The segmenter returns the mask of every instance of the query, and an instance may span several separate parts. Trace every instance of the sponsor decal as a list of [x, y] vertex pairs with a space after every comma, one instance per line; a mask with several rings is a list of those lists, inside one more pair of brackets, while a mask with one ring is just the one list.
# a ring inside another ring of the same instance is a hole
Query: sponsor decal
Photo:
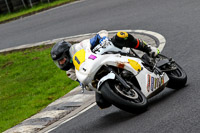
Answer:
[[151, 79], [151, 77], [148, 73], [147, 78], [147, 90], [149, 93], [150, 89]]
[[157, 79], [157, 83], [156, 84], [157, 88], [160, 87], [160, 82], [158, 77]]
[[161, 78], [155, 78], [154, 87], [156, 89], [160, 87], [161, 86], [160, 79]]
[[153, 91], [158, 88], [164, 84], [164, 76], [162, 75], [161, 74], [160, 78], [155, 78], [148, 74], [147, 77], [147, 90], [148, 92]]
[[155, 90], [154, 89], [154, 77], [151, 77], [151, 91]]
[[164, 76], [162, 76], [161, 79], [161, 83], [163, 86], [164, 82]]
[[98, 57], [95, 57], [97, 56], [91, 55], [87, 58], [94, 60]]
[[157, 88], [157, 80], [159, 79], [155, 78], [154, 83], [154, 88]]

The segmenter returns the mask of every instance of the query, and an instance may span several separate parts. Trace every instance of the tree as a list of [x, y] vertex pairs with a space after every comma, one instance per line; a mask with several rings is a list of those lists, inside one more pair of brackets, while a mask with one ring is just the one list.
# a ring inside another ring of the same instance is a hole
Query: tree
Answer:
[[32, 0], [29, 0], [30, 6], [33, 7]]
[[23, 4], [23, 5], [26, 9], [26, 4], [25, 4], [24, 0], [21, 0]]
[[9, 14], [11, 11], [7, 0], [5, 0], [5, 1]]

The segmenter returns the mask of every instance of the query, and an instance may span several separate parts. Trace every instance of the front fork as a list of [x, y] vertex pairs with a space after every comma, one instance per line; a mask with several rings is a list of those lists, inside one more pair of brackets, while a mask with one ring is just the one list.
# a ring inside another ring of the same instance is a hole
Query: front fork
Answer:
[[113, 73], [115, 74], [116, 78], [117, 79], [118, 79], [121, 84], [127, 89], [130, 89], [131, 88], [122, 77], [117, 74], [111, 67], [106, 67], [107, 69], [108, 70]]

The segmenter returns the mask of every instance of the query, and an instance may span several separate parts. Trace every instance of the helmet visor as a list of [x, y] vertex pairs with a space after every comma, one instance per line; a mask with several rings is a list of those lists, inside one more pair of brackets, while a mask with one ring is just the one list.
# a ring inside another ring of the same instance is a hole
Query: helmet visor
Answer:
[[68, 61], [67, 57], [64, 57], [57, 60], [54, 60], [54, 63], [57, 64], [55, 65], [61, 69], [67, 65]]

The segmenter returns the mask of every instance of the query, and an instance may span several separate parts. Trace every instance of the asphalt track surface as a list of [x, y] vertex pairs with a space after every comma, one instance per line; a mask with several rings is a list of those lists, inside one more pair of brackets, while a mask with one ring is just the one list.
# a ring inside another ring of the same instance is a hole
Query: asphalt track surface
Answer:
[[138, 115], [133, 115], [120, 110], [114, 107], [102, 110], [95, 106], [79, 116], [64, 124], [51, 132], [70, 132], [102, 132], [106, 133], [119, 132], [156, 133], [154, 132], [165, 133], [198, 133], [200, 130], [199, 122], [200, 124], [200, 88], [199, 90], [200, 82], [200, 59], [199, 55], [200, 45], [200, 0], [169, 0], [165, 1], [155, 0], [102, 0], [86, 0], [77, 3], [64, 6], [28, 17], [8, 23], [0, 25], [0, 49], [11, 47], [24, 44], [38, 42], [46, 40], [69, 36], [80, 34], [97, 32], [102, 29], [112, 30], [127, 29], [139, 29], [153, 31], [160, 33], [165, 37], [167, 42], [163, 52], [165, 55], [173, 57], [185, 70], [188, 75], [188, 85], [183, 89], [175, 91], [168, 88], [164, 91], [150, 100], [150, 105], [149, 110], [142, 114]]

